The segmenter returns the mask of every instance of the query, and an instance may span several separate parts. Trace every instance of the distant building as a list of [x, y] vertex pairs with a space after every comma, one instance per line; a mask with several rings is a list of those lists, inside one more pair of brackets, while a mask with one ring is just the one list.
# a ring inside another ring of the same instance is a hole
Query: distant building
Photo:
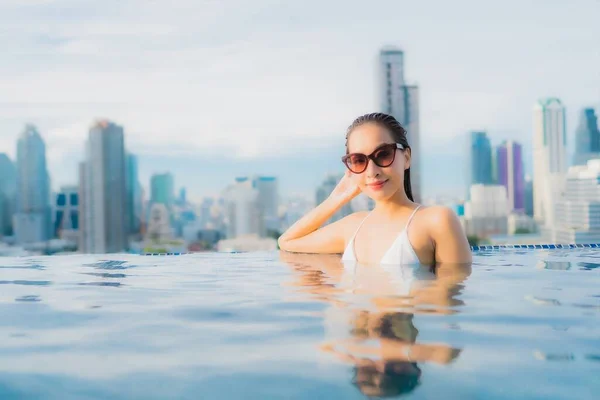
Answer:
[[166, 205], [170, 209], [174, 202], [174, 179], [172, 174], [167, 172], [167, 173], [156, 174], [152, 175], [151, 180], [151, 194], [150, 203], [153, 204], [157, 203]]
[[252, 180], [252, 185], [258, 192], [258, 204], [261, 222], [261, 228], [260, 237], [266, 237], [269, 233], [280, 232], [280, 226], [278, 212], [279, 203], [278, 182], [276, 177], [264, 176], [255, 176]]
[[181, 206], [185, 206], [187, 203], [187, 191], [185, 187], [181, 187], [179, 192], [178, 203]]
[[556, 224], [550, 237], [555, 243], [600, 243], [600, 159], [588, 160], [586, 166], [573, 166], [569, 168], [565, 183], [564, 198], [556, 203]]
[[537, 233], [538, 230], [536, 221], [530, 216], [526, 215], [522, 213], [511, 213], [508, 217], [508, 233], [513, 235], [519, 233], [523, 234], [524, 233], [530, 234]]
[[598, 127], [598, 122], [597, 117], [593, 108], [586, 108], [581, 113], [579, 123], [575, 133], [576, 147], [573, 161], [573, 165], [586, 165], [587, 161], [591, 159], [596, 159], [600, 158], [600, 131]]
[[46, 164], [46, 152], [45, 143], [34, 125], [27, 125], [17, 142], [16, 206], [16, 213], [14, 217], [14, 227], [17, 244], [25, 244], [46, 241], [51, 238], [51, 217], [49, 177]]
[[412, 159], [410, 171], [413, 196], [416, 202], [421, 202], [421, 169], [420, 164], [421, 160], [420, 143], [419, 110], [419, 88], [415, 85], [407, 85], [404, 76], [404, 52], [396, 47], [385, 47], [380, 50], [379, 57], [379, 87], [380, 111], [395, 117], [402, 126], [406, 129], [408, 142], [411, 148]]
[[512, 141], [506, 141], [497, 147], [496, 166], [497, 164], [497, 183], [504, 186], [507, 190], [509, 211], [513, 211], [524, 212], [525, 208], [525, 193], [524, 170], [522, 152], [522, 147], [519, 143]]
[[493, 184], [492, 151], [491, 143], [486, 132], [471, 132], [471, 139], [470, 157], [471, 165], [471, 185], [480, 184], [490, 185]]
[[53, 233], [55, 237], [77, 243], [79, 234], [79, 190], [77, 186], [67, 186], [62, 188], [56, 195], [54, 204]]
[[167, 241], [172, 239], [172, 228], [171, 228], [169, 211], [166, 205], [161, 203], [155, 203], [151, 205], [150, 212], [150, 217], [148, 222], [148, 226], [146, 234], [146, 239], [155, 242]]
[[227, 222], [227, 231], [226, 236], [230, 239], [236, 238], [241, 236], [254, 235], [260, 236], [260, 234], [263, 230], [260, 210], [259, 205], [259, 191], [253, 187], [252, 182], [246, 177], [236, 178], [236, 182], [225, 189], [223, 193], [223, 198], [225, 201], [225, 214]]
[[533, 177], [534, 216], [537, 222], [551, 229], [554, 225], [555, 204], [560, 198], [562, 193], [564, 176], [567, 170], [566, 151], [566, 131], [565, 108], [559, 99], [553, 98], [539, 100], [534, 107], [533, 160], [534, 160]]
[[[325, 201], [333, 191], [343, 176], [343, 174], [338, 175], [328, 175], [322, 183], [316, 190], [316, 205], [318, 205]], [[324, 225], [337, 221], [353, 213], [351, 202], [350, 202], [345, 205], [328, 220]]]
[[470, 187], [470, 200], [465, 203], [464, 213], [465, 227], [467, 235], [474, 235], [482, 238], [486, 238], [493, 235], [503, 235], [507, 234], [508, 228], [508, 199], [505, 186], [499, 185], [489, 185], [477, 184]]
[[16, 186], [17, 174], [15, 165], [9, 157], [4, 153], [0, 153], [0, 236], [13, 235], [13, 217], [16, 207]]
[[533, 182], [530, 178], [526, 178], [524, 186], [524, 204], [525, 214], [532, 217], [534, 216], [534, 212], [533, 189]]
[[123, 128], [110, 121], [102, 120], [94, 124], [90, 129], [86, 143], [86, 153], [85, 160], [80, 166], [80, 191], [79, 195], [80, 211], [80, 251], [88, 253], [113, 253], [125, 251], [129, 248], [128, 237], [128, 231], [130, 219], [127, 214], [130, 209], [127, 204], [127, 166]]
[[127, 202], [127, 228], [129, 234], [137, 234], [141, 233], [141, 229], [143, 216], [142, 211], [142, 189], [138, 175], [138, 159], [136, 155], [127, 152], [126, 160]]

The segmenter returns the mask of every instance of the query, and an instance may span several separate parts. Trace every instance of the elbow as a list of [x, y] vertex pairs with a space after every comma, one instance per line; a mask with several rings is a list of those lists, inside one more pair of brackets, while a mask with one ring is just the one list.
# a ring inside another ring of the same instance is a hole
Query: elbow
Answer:
[[277, 241], [278, 247], [279, 249], [284, 251], [288, 251], [287, 242], [283, 236], [283, 235], [279, 237]]

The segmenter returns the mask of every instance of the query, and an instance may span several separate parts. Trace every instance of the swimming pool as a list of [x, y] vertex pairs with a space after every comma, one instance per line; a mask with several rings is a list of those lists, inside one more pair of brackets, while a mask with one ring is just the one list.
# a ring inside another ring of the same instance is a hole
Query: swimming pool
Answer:
[[0, 259], [0, 398], [97, 399], [213, 398], [360, 399], [368, 395], [400, 396], [404, 398], [567, 399], [597, 398], [600, 387], [600, 249], [572, 249], [503, 249], [476, 251], [472, 268], [453, 266], [435, 271], [405, 267], [392, 271], [340, 265], [339, 257], [272, 253], [223, 254], [213, 253], [174, 256], [84, 255]]

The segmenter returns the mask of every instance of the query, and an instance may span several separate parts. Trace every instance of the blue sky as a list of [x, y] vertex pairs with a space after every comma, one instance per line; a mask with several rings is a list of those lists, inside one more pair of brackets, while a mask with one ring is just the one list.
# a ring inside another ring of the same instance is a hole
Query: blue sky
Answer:
[[360, 1], [194, 0], [160, 1], [0, 0], [0, 45], [3, 61], [0, 65], [0, 150], [14, 156], [17, 136], [27, 121], [36, 124], [47, 142], [49, 165], [54, 187], [75, 182], [87, 130], [94, 119], [106, 117], [125, 127], [128, 148], [139, 155], [142, 185], [147, 186], [152, 172], [174, 171], [177, 186], [185, 185], [193, 198], [217, 193], [239, 173], [262, 173], [280, 176], [282, 193], [311, 193], [327, 172], [343, 170], [338, 156], [343, 153], [344, 129], [356, 115], [376, 110], [376, 61], [379, 47], [391, 44], [405, 49], [407, 81], [421, 85], [421, 154], [425, 195], [461, 195], [466, 185], [466, 133], [472, 130], [487, 129], [495, 144], [504, 139], [517, 139], [525, 145], [526, 165], [530, 168], [532, 106], [539, 97], [559, 96], [568, 108], [567, 128], [572, 136], [580, 108], [600, 105], [600, 2], [596, 0], [541, 0], [492, 2], [471, 0], [441, 1]]

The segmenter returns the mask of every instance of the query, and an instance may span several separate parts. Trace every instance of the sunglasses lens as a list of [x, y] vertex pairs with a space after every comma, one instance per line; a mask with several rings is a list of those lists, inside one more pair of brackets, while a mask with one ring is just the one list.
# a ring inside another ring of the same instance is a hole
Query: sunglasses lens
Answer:
[[348, 167], [352, 172], [358, 173], [362, 172], [366, 168], [367, 162], [367, 157], [361, 154], [354, 154], [349, 156], [346, 160], [346, 164]]
[[388, 167], [393, 163], [395, 154], [395, 149], [389, 148], [382, 148], [373, 155], [373, 159], [376, 164], [381, 167]]

